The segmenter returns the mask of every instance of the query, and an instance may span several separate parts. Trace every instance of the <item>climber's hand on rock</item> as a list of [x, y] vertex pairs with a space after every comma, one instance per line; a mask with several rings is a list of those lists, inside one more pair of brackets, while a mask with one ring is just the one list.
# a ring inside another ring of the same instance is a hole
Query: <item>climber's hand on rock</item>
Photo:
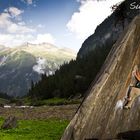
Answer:
[[128, 96], [127, 101], [131, 101], [132, 100], [130, 96], [129, 98]]

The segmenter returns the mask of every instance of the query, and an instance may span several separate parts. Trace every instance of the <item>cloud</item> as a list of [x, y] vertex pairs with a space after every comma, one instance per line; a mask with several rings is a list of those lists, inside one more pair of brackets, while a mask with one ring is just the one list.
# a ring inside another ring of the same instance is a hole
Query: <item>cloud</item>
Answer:
[[35, 29], [33, 29], [29, 27], [28, 28], [22, 20], [20, 20], [20, 21], [16, 18], [20, 15], [25, 11], [19, 9], [15, 7], [9, 7], [9, 8], [4, 10], [4, 12], [0, 14], [0, 29], [6, 32], [11, 33], [20, 33], [20, 34], [35, 32]]
[[21, 0], [21, 2], [26, 3], [29, 5], [32, 5], [33, 4], [33, 0]]
[[38, 24], [37, 27], [40, 28], [44, 28], [44, 25], [40, 24]]
[[24, 34], [25, 33], [29, 33], [30, 31], [30, 33], [35, 31], [35, 30], [27, 27], [21, 24], [18, 24], [12, 23], [7, 29], [8, 32], [11, 33], [20, 33]]
[[45, 74], [45, 70], [46, 66], [45, 67], [46, 63], [46, 59], [42, 58], [37, 58], [36, 62], [37, 64], [33, 66], [33, 70], [39, 74]]
[[26, 0], [29, 5], [32, 4], [33, 4], [33, 0]]
[[29, 41], [34, 39], [35, 38], [31, 35], [17, 34], [0, 34], [0, 45], [4, 45], [8, 47], [11, 47], [18, 46], [25, 43], [25, 42], [29, 42]]
[[0, 34], [0, 45], [3, 45], [8, 47], [12, 47], [19, 46], [28, 42], [31, 43], [35, 44], [48, 43], [54, 44], [54, 42], [55, 42], [53, 37], [52, 35], [48, 33], [49, 34], [39, 34], [35, 36], [34, 36], [30, 34]]
[[77, 2], [81, 2], [79, 3], [83, 4], [89, 1], [96, 1], [94, 0], [77, 0]]
[[36, 44], [45, 43], [49, 43], [54, 44], [55, 42], [55, 40], [51, 34], [47, 33], [45, 34], [38, 34], [35, 40], [32, 42], [30, 42]]
[[[31, 43], [36, 44], [45, 43], [49, 43], [54, 44], [55, 41], [52, 35], [48, 33], [42, 34], [37, 34], [36, 30], [39, 28], [44, 28], [44, 25], [40, 24], [36, 26], [36, 29], [30, 27], [26, 25], [26, 23], [22, 20], [22, 16], [21, 16], [24, 11], [15, 7], [10, 7], [6, 9], [1, 13], [0, 14], [0, 45], [4, 45], [10, 47], [19, 46], [23, 44], [28, 42]], [[32, 2], [32, 1], [28, 1], [30, 5]], [[20, 20], [17, 18], [21, 17]]]
[[10, 26], [11, 21], [8, 19], [10, 19], [10, 15], [7, 13], [3, 13], [1, 14], [0, 15], [0, 28], [6, 28], [9, 24]]
[[69, 31], [74, 33], [79, 39], [86, 39], [89, 35], [93, 34], [98, 24], [99, 25], [102, 21], [103, 23], [104, 19], [108, 17], [112, 12], [110, 7], [114, 4], [119, 2], [122, 0], [104, 0], [100, 1], [92, 0], [76, 0], [81, 3], [80, 7], [79, 8], [79, 12], [75, 12], [72, 16], [70, 20], [71, 21], [68, 21], [67, 25], [66, 25]]
[[19, 9], [15, 7], [10, 7], [8, 10], [10, 14], [14, 17], [15, 17], [23, 13], [24, 11]]

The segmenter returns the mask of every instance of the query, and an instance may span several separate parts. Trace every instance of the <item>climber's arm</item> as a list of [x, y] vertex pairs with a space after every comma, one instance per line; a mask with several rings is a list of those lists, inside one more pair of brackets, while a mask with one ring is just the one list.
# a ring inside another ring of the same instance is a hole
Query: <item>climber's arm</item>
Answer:
[[136, 71], [135, 76], [136, 77], [139, 82], [140, 80], [140, 72]]
[[126, 98], [125, 97], [126, 101], [131, 101], [133, 99], [130, 97]]

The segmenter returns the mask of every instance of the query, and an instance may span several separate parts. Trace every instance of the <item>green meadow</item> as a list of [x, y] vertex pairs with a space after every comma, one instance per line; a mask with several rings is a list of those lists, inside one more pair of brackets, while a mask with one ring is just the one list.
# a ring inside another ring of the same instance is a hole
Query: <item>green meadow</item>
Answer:
[[[0, 129], [0, 140], [60, 140], [61, 137], [65, 129], [69, 122], [70, 121], [65, 120], [55, 119], [50, 118], [52, 119], [42, 120], [19, 120], [18, 123], [18, 127], [13, 129], [5, 130]], [[0, 124], [1, 126], [4, 120], [2, 119], [0, 119]]]

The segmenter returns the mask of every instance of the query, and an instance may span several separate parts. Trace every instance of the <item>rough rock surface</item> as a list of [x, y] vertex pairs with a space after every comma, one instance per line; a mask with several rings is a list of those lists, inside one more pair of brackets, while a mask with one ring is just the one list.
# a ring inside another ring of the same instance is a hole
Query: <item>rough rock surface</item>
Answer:
[[140, 68], [140, 16], [137, 16], [132, 22], [129, 27], [125, 30], [123, 34], [113, 47], [106, 60], [101, 70], [92, 84], [88, 92], [88, 95], [83, 102], [72, 120], [66, 129], [62, 137], [62, 140], [79, 140], [92, 139], [96, 138], [100, 140], [107, 139], [114, 139], [120, 133], [129, 131], [140, 130], [140, 104], [139, 97], [135, 99], [131, 109], [129, 110], [124, 110], [122, 107], [124, 98], [131, 80], [132, 71], [135, 65], [138, 65]]

